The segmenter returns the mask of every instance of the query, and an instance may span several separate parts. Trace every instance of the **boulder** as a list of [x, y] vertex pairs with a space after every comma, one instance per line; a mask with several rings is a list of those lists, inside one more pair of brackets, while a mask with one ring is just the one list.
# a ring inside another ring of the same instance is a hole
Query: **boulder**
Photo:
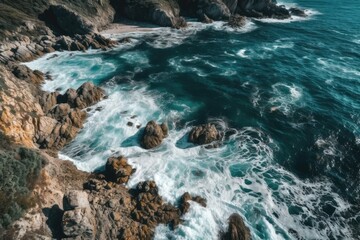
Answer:
[[58, 104], [59, 103], [68, 103], [72, 108], [76, 108], [83, 109], [88, 107], [100, 101], [105, 95], [104, 91], [90, 82], [87, 82], [83, 84], [75, 91], [74, 89], [68, 89], [63, 95], [59, 95], [57, 99]]
[[214, 124], [212, 124], [208, 123], [210, 124], [204, 124], [193, 128], [190, 133], [189, 136], [188, 141], [198, 145], [201, 145], [208, 144], [215, 141], [220, 140], [221, 137], [220, 134], [216, 128]]
[[64, 210], [66, 211], [73, 210], [77, 208], [89, 208], [90, 206], [88, 199], [88, 194], [84, 191], [74, 190], [70, 190], [72, 191], [67, 192], [64, 197]]
[[115, 182], [120, 184], [128, 182], [131, 175], [134, 173], [135, 169], [131, 168], [133, 167], [127, 163], [127, 159], [125, 157], [119, 156], [121, 157], [110, 157], [107, 161], [106, 165], [105, 166], [105, 170], [104, 174], [106, 177], [108, 181], [110, 181]]
[[180, 8], [176, 0], [166, 0], [168, 1], [160, 0], [126, 0], [125, 5], [124, 12], [127, 17], [133, 20], [150, 22], [164, 27], [173, 27], [178, 28], [186, 26], [186, 22], [183, 18], [179, 16]]
[[76, 92], [77, 93], [77, 97], [75, 100], [75, 107], [82, 109], [83, 109], [92, 105], [100, 101], [105, 95], [104, 91], [100, 88], [96, 86], [92, 83], [90, 82], [86, 82], [79, 87]]
[[75, 208], [74, 210], [66, 211], [63, 216], [62, 220], [63, 232], [66, 237], [81, 237], [84, 239], [93, 239], [95, 235], [95, 219], [91, 212], [91, 208]]
[[238, 15], [237, 13], [236, 15], [232, 15], [229, 19], [228, 26], [229, 26], [236, 29], [236, 28], [240, 28], [243, 27], [246, 23], [246, 17]]
[[229, 217], [228, 221], [229, 223], [227, 231], [221, 236], [221, 240], [250, 240], [251, 238], [251, 234], [249, 229], [245, 224], [242, 218], [239, 214], [235, 213], [234, 213]]
[[167, 137], [168, 133], [168, 129], [167, 124], [163, 123], [159, 126], [155, 121], [152, 121], [148, 122], [144, 130], [144, 132], [141, 139], [141, 146], [146, 149], [149, 149], [154, 148], [160, 145], [163, 139]]

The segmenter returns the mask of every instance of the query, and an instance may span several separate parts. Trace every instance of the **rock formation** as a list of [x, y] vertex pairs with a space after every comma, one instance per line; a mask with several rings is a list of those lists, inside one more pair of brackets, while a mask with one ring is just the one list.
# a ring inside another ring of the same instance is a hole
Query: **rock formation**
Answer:
[[149, 121], [151, 122], [148, 122], [144, 130], [143, 134], [141, 138], [141, 146], [146, 149], [149, 149], [154, 148], [160, 145], [163, 139], [167, 137], [168, 133], [168, 127], [164, 122], [160, 125], [153, 121]]
[[134, 20], [143, 21], [147, 21], [156, 24], [160, 26], [169, 27], [173, 27], [178, 28], [186, 26], [186, 20], [179, 16], [180, 10], [179, 6], [176, 0], [140, 0], [126, 0], [125, 5], [124, 12], [127, 17]]
[[228, 222], [229, 223], [227, 231], [221, 236], [221, 240], [250, 240], [251, 238], [250, 230], [249, 229], [245, 224], [242, 218], [239, 214], [235, 213], [234, 213], [229, 217]]
[[189, 139], [188, 137], [189, 142], [191, 142], [195, 144], [200, 145], [208, 144], [221, 139], [221, 136], [214, 124], [207, 123], [209, 124], [204, 124], [193, 128], [189, 134]]
[[104, 174], [107, 180], [110, 181], [115, 182], [120, 184], [128, 182], [130, 177], [135, 171], [136, 170], [132, 168], [132, 166], [127, 163], [127, 159], [125, 157], [122, 156], [118, 157], [110, 157], [107, 161], [106, 165], [105, 166], [105, 170]]
[[236, 14], [237, 15], [232, 15], [229, 19], [228, 26], [232, 27], [233, 28], [239, 28], [243, 27], [246, 23], [246, 17], [241, 16]]

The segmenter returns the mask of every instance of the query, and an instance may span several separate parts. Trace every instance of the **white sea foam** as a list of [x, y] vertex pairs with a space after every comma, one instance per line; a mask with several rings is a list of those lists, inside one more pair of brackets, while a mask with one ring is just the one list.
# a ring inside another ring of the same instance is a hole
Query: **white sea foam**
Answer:
[[[172, 232], [165, 226], [158, 226], [155, 239], [217, 239], [219, 230], [226, 228], [226, 219], [234, 212], [240, 213], [251, 230], [254, 239], [295, 239], [291, 232], [296, 231], [298, 235], [306, 239], [326, 239], [330, 235], [351, 239], [350, 229], [341, 215], [351, 206], [332, 190], [333, 186], [327, 179], [317, 182], [302, 180], [277, 164], [274, 160], [274, 153], [278, 148], [269, 135], [259, 129], [248, 127], [236, 130], [219, 148], [210, 149], [185, 143], [184, 138], [191, 128], [191, 122], [180, 129], [176, 127], [178, 120], [197, 110], [198, 104], [184, 102], [178, 103], [176, 108], [168, 109], [164, 108], [163, 93], [149, 90], [146, 84], [131, 82], [117, 85], [116, 79], [108, 79], [103, 85], [109, 97], [92, 108], [83, 129], [74, 141], [63, 150], [60, 156], [71, 160], [82, 170], [91, 171], [104, 165], [107, 158], [112, 155], [125, 155], [137, 170], [128, 184], [131, 187], [143, 180], [154, 179], [158, 184], [160, 193], [167, 201], [174, 203], [186, 191], [206, 198], [208, 207], [204, 208], [192, 202], [190, 210], [184, 217], [185, 222]], [[96, 81], [100, 78], [110, 78], [116, 69], [121, 67], [96, 55], [83, 56], [80, 52], [71, 56], [64, 53], [53, 59], [48, 60], [40, 59], [27, 65], [31, 67], [50, 72], [54, 79], [45, 83], [44, 87], [49, 90], [53, 90], [60, 86], [64, 88], [79, 86], [83, 80], [88, 79]], [[138, 130], [137, 125], [143, 126], [151, 119], [168, 122], [170, 129], [169, 134], [160, 147], [152, 150], [145, 150], [139, 147], [137, 139]], [[272, 96], [269, 102], [270, 107], [274, 107], [285, 113], [291, 112], [293, 108], [299, 106], [304, 94], [299, 86], [277, 83], [272, 86]], [[123, 60], [137, 68], [137, 64], [146, 66], [148, 62], [146, 54], [134, 51], [130, 53], [118, 53]], [[336, 209], [333, 217], [328, 217], [321, 209], [321, 198], [330, 198]], [[174, 59], [168, 63], [182, 72], [182, 66], [175, 63], [199, 61], [200, 57], [195, 56], [185, 59]], [[223, 129], [227, 129], [227, 123], [221, 119], [211, 119]], [[216, 70], [220, 67], [213, 62], [203, 62]], [[81, 71], [74, 69], [77, 60], [81, 67]], [[135, 124], [131, 127], [127, 126], [128, 121]], [[312, 227], [304, 224], [311, 221]], [[97, 107], [102, 107], [102, 111], [96, 111]], [[156, 76], [152, 76], [152, 81], [156, 81]], [[69, 61], [72, 56], [75, 62]], [[255, 92], [255, 98], [260, 94]], [[320, 140], [318, 144], [324, 146]]]
[[284, 83], [275, 83], [277, 84], [272, 85], [272, 91], [273, 97], [269, 98], [270, 110], [271, 112], [276, 111], [280, 111], [284, 114], [287, 115], [291, 113], [294, 109], [294, 107], [298, 107], [302, 104], [304, 103], [299, 100], [302, 98], [303, 93], [301, 88], [293, 84], [292, 85], [288, 85]]

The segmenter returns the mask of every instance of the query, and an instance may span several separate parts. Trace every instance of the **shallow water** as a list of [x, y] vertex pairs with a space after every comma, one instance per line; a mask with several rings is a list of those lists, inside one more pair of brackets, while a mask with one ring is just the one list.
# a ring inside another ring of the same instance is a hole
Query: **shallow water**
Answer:
[[[133, 42], [105, 52], [91, 51], [84, 53], [57, 53], [57, 57], [49, 59], [49, 55], [28, 64], [32, 68], [51, 73], [54, 80], [45, 82], [43, 89], [51, 91], [79, 87], [84, 81], [92, 81], [106, 90], [109, 97], [92, 108], [85, 126], [76, 139], [61, 152], [62, 157], [73, 161], [80, 169], [91, 171], [102, 167], [109, 156], [123, 154], [137, 169], [128, 186], [146, 179], [155, 179], [165, 199], [173, 203], [186, 191], [203, 196], [209, 201], [207, 209], [193, 203], [184, 224], [172, 232], [164, 225], [157, 228], [156, 239], [216, 239], [219, 230], [226, 227], [226, 219], [233, 212], [241, 213], [250, 228], [254, 239], [359, 239], [360, 214], [360, 54], [360, 5], [355, 0], [318, 2], [298, 0], [296, 5], [309, 9], [307, 18], [295, 18], [289, 21], [250, 20], [244, 29], [235, 31], [218, 22], [207, 26], [195, 22], [186, 30], [157, 29], [151, 33], [131, 33], [113, 37], [130, 37]], [[235, 133], [225, 139], [220, 148], [208, 149], [186, 143], [186, 135], [193, 125], [213, 121], [224, 131]], [[138, 125], [144, 126], [151, 119], [168, 122], [170, 129], [169, 136], [159, 148], [149, 151], [140, 148], [137, 139], [139, 134]], [[133, 127], [126, 126], [129, 121], [134, 123]]]

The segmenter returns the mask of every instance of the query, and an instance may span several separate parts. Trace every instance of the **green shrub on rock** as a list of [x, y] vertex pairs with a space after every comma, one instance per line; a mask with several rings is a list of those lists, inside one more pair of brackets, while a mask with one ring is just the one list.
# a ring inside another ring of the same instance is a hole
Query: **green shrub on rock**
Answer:
[[32, 150], [24, 148], [16, 148], [18, 149], [6, 150], [0, 150], [0, 228], [5, 227], [17, 219], [21, 217], [25, 209], [34, 206], [35, 201], [31, 195], [31, 192], [35, 185], [39, 177], [40, 171], [46, 161], [36, 152]]

